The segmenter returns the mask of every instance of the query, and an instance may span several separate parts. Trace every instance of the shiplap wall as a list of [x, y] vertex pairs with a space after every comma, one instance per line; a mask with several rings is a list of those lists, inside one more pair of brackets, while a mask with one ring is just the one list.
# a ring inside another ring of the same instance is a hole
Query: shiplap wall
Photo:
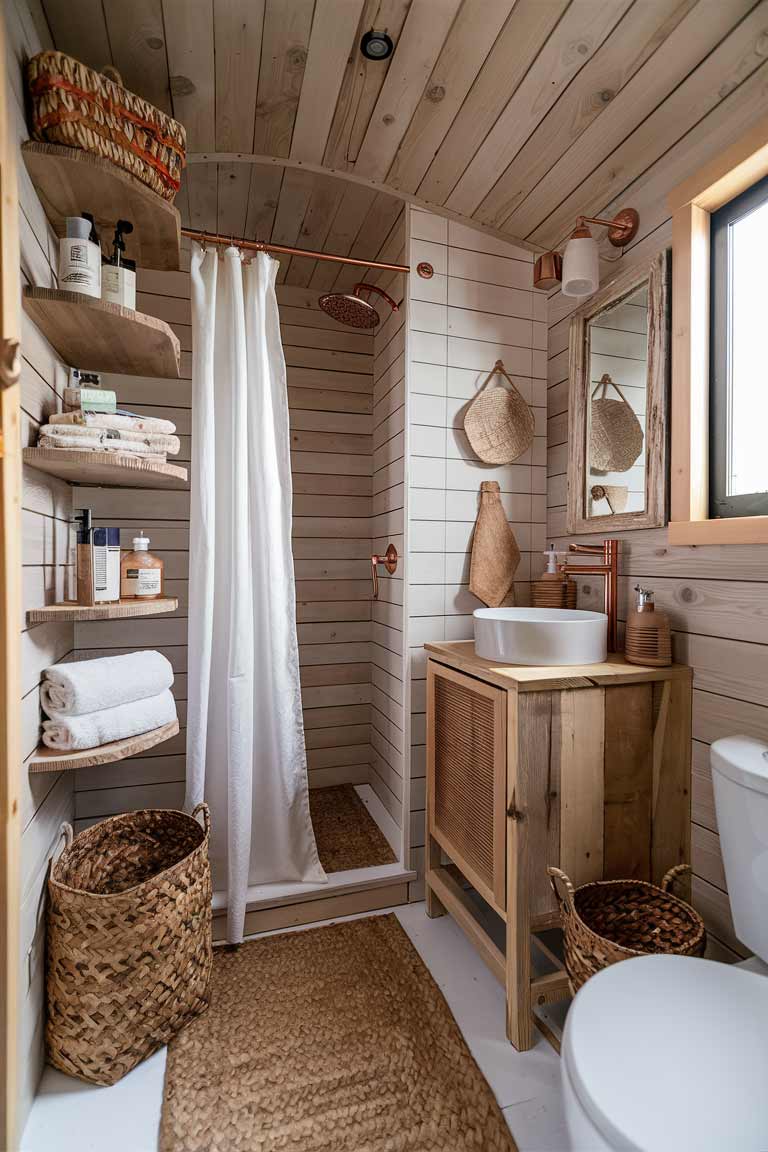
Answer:
[[[391, 542], [398, 549], [398, 569], [391, 575], [379, 568], [379, 600], [373, 604], [371, 757], [370, 784], [404, 833], [404, 802], [406, 786], [406, 737], [403, 595], [407, 555], [404, 520], [405, 484], [405, 365], [406, 307], [391, 312], [386, 303], [373, 300], [382, 317], [389, 313], [374, 334], [373, 498], [372, 543], [374, 553], [382, 556]], [[401, 212], [393, 227], [382, 259], [388, 262], [404, 263], [405, 245], [405, 212]], [[398, 303], [406, 290], [402, 274], [383, 275], [375, 281]]]
[[[311, 785], [368, 782], [370, 758], [371, 632], [370, 588], [373, 352], [373, 335], [343, 328], [317, 308], [317, 293], [281, 284], [278, 291], [288, 382], [294, 493], [293, 541], [304, 716]], [[177, 806], [184, 800], [189, 504], [187, 491], [77, 489], [74, 502], [93, 509], [96, 523], [119, 525], [123, 547], [141, 527], [151, 537], [151, 549], [164, 559], [167, 591], [181, 600], [178, 613], [144, 620], [79, 624], [74, 631], [78, 658], [112, 654], [144, 647], [157, 648], [171, 660], [176, 674], [175, 691], [182, 730], [178, 736], [142, 756], [107, 767], [78, 771], [76, 785], [77, 829], [106, 816], [144, 806]], [[176, 422], [182, 446], [178, 461], [187, 464], [190, 456], [191, 311], [188, 273], [139, 272], [138, 307], [169, 322], [182, 343], [182, 379], [176, 381], [122, 376], [104, 379], [117, 390], [120, 403], [138, 412], [162, 416]]]
[[[694, 668], [692, 807], [692, 851], [694, 902], [704, 916], [720, 957], [730, 959], [743, 951], [733, 931], [717, 832], [708, 759], [710, 742], [726, 734], [745, 733], [768, 740], [768, 546], [725, 546], [669, 547], [666, 528], [620, 534], [619, 619], [625, 621], [632, 586], [638, 581], [655, 590], [657, 606], [669, 613], [674, 631], [674, 656]], [[655, 253], [671, 244], [671, 224], [665, 198], [670, 190], [748, 128], [764, 112], [768, 89], [763, 69], [748, 78], [687, 134], [680, 143], [621, 195], [621, 202], [640, 209], [640, 232], [623, 256], [604, 248], [601, 272], [604, 280], [617, 271], [649, 262]], [[548, 390], [548, 533], [561, 549], [567, 547], [565, 504], [568, 425], [568, 337], [570, 313], [578, 302], [555, 292], [549, 300]], [[600, 581], [580, 578], [580, 604], [587, 607], [602, 601]], [[609, 215], [621, 205], [614, 200], [598, 215]], [[578, 541], [600, 540], [602, 536], [583, 536]]]
[[[78, 623], [75, 627], [75, 646], [77, 659], [111, 656], [140, 649], [157, 649], [170, 660], [175, 673], [174, 691], [180, 725], [180, 734], [140, 755], [114, 764], [77, 770], [75, 781], [76, 831], [108, 816], [144, 807], [178, 807], [183, 803], [185, 784], [189, 498], [188, 485], [184, 490], [76, 487], [73, 498], [76, 508], [91, 507], [95, 524], [119, 526], [122, 548], [131, 548], [133, 538], [141, 529], [150, 539], [150, 550], [164, 559], [165, 592], [180, 599], [176, 613], [135, 619]], [[137, 282], [137, 308], [168, 322], [179, 337], [182, 351], [179, 380], [103, 374], [103, 385], [117, 391], [118, 405], [143, 415], [160, 417], [175, 422], [181, 450], [172, 460], [189, 468], [191, 445], [191, 326], [188, 271], [166, 272], [139, 270]], [[182, 253], [184, 268], [188, 268], [188, 250]]]
[[[471, 538], [478, 508], [481, 481], [498, 480], [501, 498], [522, 554], [515, 581], [517, 603], [529, 603], [531, 577], [541, 572], [546, 523], [546, 299], [533, 290], [531, 253], [426, 212], [410, 210], [409, 263], [413, 269], [421, 261], [432, 263], [435, 273], [430, 280], [411, 274], [408, 344], [409, 496], [408, 643], [411, 655], [411, 865], [421, 870], [423, 860], [426, 756], [426, 655], [422, 646], [427, 641], [472, 639], [472, 611], [482, 605], [468, 589]], [[495, 467], [482, 464], [471, 450], [462, 426], [466, 408], [497, 359], [502, 360], [535, 417], [535, 440], [530, 449], [510, 465]]]
[[[22, 815], [20, 961], [19, 1122], [23, 1126], [43, 1066], [44, 924], [44, 896], [48, 862], [58, 846], [60, 823], [73, 820], [72, 776], [66, 773], [29, 776], [26, 762], [40, 740], [39, 682], [43, 668], [71, 654], [74, 641], [72, 624], [49, 623], [26, 627], [26, 611], [55, 601], [67, 593], [71, 577], [68, 522], [71, 516], [71, 490], [67, 484], [29, 468], [24, 468], [22, 506], [23, 617], [19, 624], [22, 630], [22, 691], [21, 710], [23, 762], [20, 766]], [[22, 433], [24, 445], [34, 445], [40, 424], [61, 407], [61, 397], [68, 373], [40, 331], [24, 315], [22, 329]], [[18, 164], [22, 283], [55, 288], [58, 245], [27, 174], [21, 158]], [[25, 4], [13, 1], [5, 5], [10, 122], [8, 129], [22, 142], [28, 135], [25, 124], [22, 71], [24, 61], [42, 48]]]
[[293, 486], [293, 543], [304, 721], [310, 786], [368, 782], [371, 754], [371, 595], [370, 572], [372, 493], [373, 370], [373, 334], [343, 326], [319, 309], [315, 290], [280, 283], [277, 291], [288, 380]]

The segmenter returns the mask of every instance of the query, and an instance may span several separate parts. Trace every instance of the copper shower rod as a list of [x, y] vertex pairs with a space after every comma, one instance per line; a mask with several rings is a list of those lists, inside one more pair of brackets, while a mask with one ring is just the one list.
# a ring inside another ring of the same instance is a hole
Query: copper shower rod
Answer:
[[301, 249], [294, 247], [258, 241], [254, 241], [209, 233], [192, 229], [182, 228], [181, 234], [201, 242], [217, 245], [233, 246], [249, 250], [310, 258], [316, 260], [332, 262], [367, 268], [409, 273], [411, 269], [406, 265], [365, 260], [333, 254]]

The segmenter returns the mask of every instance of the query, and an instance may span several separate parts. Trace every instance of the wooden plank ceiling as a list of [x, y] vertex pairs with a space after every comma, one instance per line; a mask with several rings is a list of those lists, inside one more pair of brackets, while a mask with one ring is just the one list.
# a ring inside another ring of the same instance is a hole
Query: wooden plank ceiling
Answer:
[[[385, 248], [400, 207], [393, 194], [436, 207], [526, 245], [547, 248], [563, 243], [578, 213], [617, 209], [636, 183], [705, 116], [760, 70], [768, 77], [768, 0], [130, 0], [39, 0], [53, 44], [96, 67], [112, 62], [128, 86], [173, 114], [186, 125], [190, 161], [178, 203], [191, 226], [372, 259]], [[333, 268], [294, 258], [282, 271], [288, 282], [328, 289], [337, 275]], [[360, 36], [372, 27], [386, 29], [397, 47], [389, 61], [367, 61], [359, 51]], [[286, 165], [253, 162], [255, 156], [284, 160]]]

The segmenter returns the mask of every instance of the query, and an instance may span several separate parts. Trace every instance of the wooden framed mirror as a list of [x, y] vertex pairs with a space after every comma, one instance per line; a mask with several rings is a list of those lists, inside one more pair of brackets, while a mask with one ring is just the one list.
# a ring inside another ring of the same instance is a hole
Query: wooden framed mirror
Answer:
[[625, 270], [592, 296], [572, 317], [570, 329], [569, 368], [569, 440], [567, 530], [571, 534], [621, 531], [664, 526], [667, 518], [667, 478], [669, 347], [669, 253], [663, 250], [649, 265]]

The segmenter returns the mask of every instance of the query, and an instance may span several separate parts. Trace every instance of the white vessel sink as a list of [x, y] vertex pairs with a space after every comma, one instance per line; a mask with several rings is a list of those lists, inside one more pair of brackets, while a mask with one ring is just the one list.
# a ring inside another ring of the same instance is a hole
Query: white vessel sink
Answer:
[[602, 613], [564, 609], [526, 608], [505, 608], [487, 608], [474, 611], [475, 648], [478, 655], [489, 660], [518, 665], [563, 666], [601, 663], [607, 658], [607, 616]]

